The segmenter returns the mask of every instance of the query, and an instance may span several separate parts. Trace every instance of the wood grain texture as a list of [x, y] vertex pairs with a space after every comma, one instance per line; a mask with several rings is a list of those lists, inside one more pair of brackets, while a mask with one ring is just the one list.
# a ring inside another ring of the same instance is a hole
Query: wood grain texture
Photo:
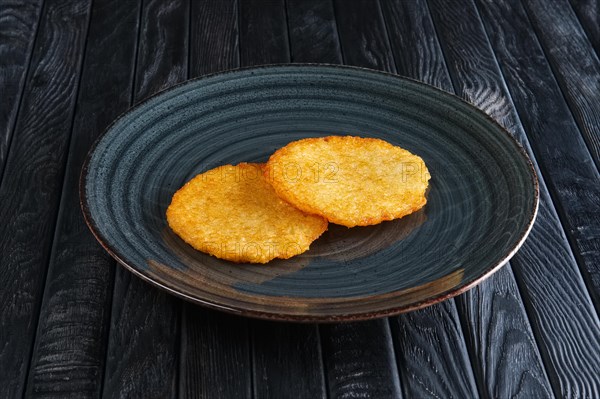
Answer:
[[[479, 397], [454, 301], [452, 300], [428, 308], [390, 319], [392, 326], [393, 337], [402, 387], [406, 397], [438, 396], [443, 397]], [[389, 20], [388, 27], [391, 36], [382, 44], [378, 44], [378, 49], [365, 48], [359, 52], [353, 43], [363, 42], [362, 36], [385, 37], [388, 33], [382, 16], [394, 18], [391, 14], [407, 16], [398, 6], [403, 5], [383, 1], [381, 11], [370, 2], [355, 2], [337, 10], [338, 24], [341, 30], [347, 21], [357, 15], [361, 16], [360, 24], [340, 35], [342, 39], [342, 49], [347, 58], [351, 57], [362, 66], [394, 72], [397, 70], [396, 64], [403, 68], [410, 64], [408, 71], [416, 69], [422, 72], [427, 68], [426, 76], [436, 76], [434, 80], [450, 88], [448, 76], [443, 74], [443, 62], [438, 55], [437, 61], [421, 56], [426, 49], [413, 50], [421, 43], [411, 43], [411, 52], [421, 52], [416, 59], [411, 59], [409, 55], [397, 51], [399, 47], [394, 48], [383, 44], [390, 43], [397, 38], [399, 32], [395, 21]], [[380, 67], [387, 61], [376, 61], [372, 59], [380, 55], [388, 58], [394, 56], [388, 69]], [[424, 62], [428, 64], [424, 67], [417, 64]], [[428, 47], [436, 43], [429, 42]]]
[[291, 62], [316, 62], [338, 64], [342, 62], [341, 52], [332, 3], [328, 1], [314, 0], [287, 0], [286, 4], [291, 52]]
[[600, 57], [600, 2], [597, 0], [571, 0], [571, 4], [579, 19], [579, 20], [587, 35], [589, 40], [596, 51], [596, 55]]
[[286, 13], [284, 0], [240, 0], [240, 43], [241, 65], [248, 66], [263, 64], [286, 63], [290, 61], [289, 42], [286, 22]]
[[[600, 356], [600, 324], [584, 283], [561, 226], [542, 176], [540, 174], [540, 207], [536, 222], [529, 237], [512, 261], [513, 269], [555, 394], [562, 397], [595, 397], [599, 395], [597, 376], [600, 372], [597, 360]], [[533, 154], [513, 106], [474, 4], [469, 0], [461, 1], [451, 7], [443, 1], [431, 0], [429, 4], [432, 15], [455, 87], [464, 98], [483, 109], [506, 127], [524, 146], [528, 152]]]
[[326, 398], [326, 391], [320, 346], [319, 330], [316, 325], [277, 322], [253, 321], [251, 325], [253, 348], [253, 362], [254, 378], [253, 385], [255, 398], [271, 398], [276, 399], [288, 396], [293, 393], [295, 398]]
[[[106, 373], [103, 395], [107, 397], [177, 398], [180, 340], [180, 323], [181, 301], [174, 297], [144, 282], [123, 268], [118, 268], [116, 275], [106, 365]], [[139, 102], [144, 98], [187, 78], [188, 54], [188, 43], [189, 3], [184, 0], [174, 0], [166, 2], [161, 0], [144, 1], [141, 15], [133, 102]], [[131, 376], [141, 376], [132, 380]]]
[[568, 2], [560, 0], [528, 0], [523, 3], [552, 68], [590, 150], [597, 167], [600, 168], [600, 78], [600, 61]]
[[188, 75], [189, 39], [190, 33], [189, 29], [190, 17], [190, 0], [171, 0], [167, 1], [151, 0], [145, 0], [143, 6], [140, 35], [137, 53], [137, 66], [135, 78], [134, 97], [134, 103], [138, 102], [149, 96], [185, 80]]
[[211, 0], [190, 0], [191, 5], [190, 26], [190, 34], [189, 77], [199, 76], [205, 74], [230, 69], [239, 66], [238, 16], [238, 1], [232, 0], [215, 1]]
[[322, 346], [330, 398], [398, 398], [402, 396], [389, 326], [387, 318], [367, 322], [326, 325], [321, 326]]
[[128, 107], [130, 101], [139, 9], [139, 2], [97, 1], [93, 6], [76, 111], [52, 253], [38, 325], [36, 340], [31, 362], [27, 387], [27, 397], [45, 397], [53, 395], [63, 397], [98, 397], [101, 393], [114, 268], [114, 262], [89, 231], [79, 208], [78, 184], [80, 171], [86, 155], [92, 143], [111, 121]]
[[0, 386], [0, 397], [13, 397], [22, 395], [36, 326], [58, 207], [80, 71], [89, 16], [89, 1], [73, 2], [48, 0], [41, 18], [38, 37], [33, 51], [29, 73], [0, 191], [0, 217], [2, 221], [0, 228], [0, 252], [2, 256], [0, 267], [0, 357], [0, 372], [3, 382]]
[[457, 305], [460, 312], [473, 365], [482, 397], [495, 398], [553, 398], [552, 388], [547, 376], [513, 275], [508, 265], [481, 284], [456, 299]]
[[[464, 326], [461, 331], [453, 301], [403, 316], [386, 320], [346, 325], [290, 325], [249, 320], [185, 304], [182, 318], [177, 300], [155, 290], [119, 267], [118, 271], [104, 396], [182, 397], [428, 397], [473, 397], [477, 395], [465, 348], [469, 350], [482, 397], [552, 397], [534, 340], [538, 341], [557, 397], [598, 397], [599, 322], [568, 246], [587, 273], [597, 256], [594, 206], [598, 204], [592, 159], [575, 121], [557, 87], [565, 88], [558, 73], [558, 87], [520, 5], [513, 2], [490, 3], [476, 0], [491, 40], [492, 52], [470, 1], [450, 5], [431, 0], [456, 89], [467, 99], [481, 105], [533, 148], [570, 242], [566, 240], [547, 192], [543, 187], [541, 212], [535, 232], [515, 260], [514, 269], [537, 337], [532, 334], [510, 266], [455, 301]], [[91, 140], [130, 102], [135, 54], [137, 3], [94, 0], [87, 49], [85, 43], [88, 4], [48, 0], [31, 60], [31, 71], [25, 81], [10, 80], [25, 92], [17, 123], [13, 114], [14, 138], [8, 157], [6, 178], [0, 187], [1, 236], [0, 285], [0, 397], [42, 397], [99, 397], [102, 383], [114, 263], [89, 234], [80, 216], [76, 190], [79, 169]], [[287, 0], [288, 12], [280, 17], [283, 1], [251, 4], [274, 6], [269, 18], [250, 10], [251, 20], [258, 21], [244, 61], [253, 64], [291, 60], [306, 62], [342, 62], [342, 48], [360, 65], [380, 68], [388, 61], [392, 70], [453, 90], [424, 1], [381, 0], [381, 14], [386, 18], [389, 40], [374, 2], [326, 2]], [[190, 77], [239, 65], [237, 1], [192, 0], [190, 58], [186, 55], [187, 1], [145, 0], [133, 96], [138, 100], [179, 81], [190, 64]], [[351, 28], [332, 18], [362, 5], [359, 14], [346, 19], [362, 23]], [[261, 33], [261, 29], [280, 24], [287, 14], [290, 40], [282, 28]], [[178, 365], [177, 321], [182, 320], [183, 335]], [[35, 335], [31, 366], [24, 388], [29, 352]], [[86, 51], [78, 96], [77, 85], [84, 47]], [[319, 340], [324, 341], [325, 370], [321, 362]], [[340, 46], [335, 28], [338, 24], [345, 46]], [[496, 12], [514, 16], [492, 19]], [[50, 261], [44, 293], [45, 265]], [[263, 44], [272, 50], [251, 49]], [[0, 38], [0, 75], [3, 63]], [[0, 0], [0, 33], [3, 12]]]
[[[472, 290], [456, 298], [468, 350], [481, 396], [486, 397], [547, 397], [551, 395], [551, 390], [518, 290], [510, 265], [506, 265], [491, 278]], [[427, 5], [424, 0], [407, 2], [398, 0], [389, 2], [383, 1], [382, 5], [393, 51], [399, 73], [428, 83], [452, 93], [453, 88]], [[415, 375], [420, 376], [419, 368], [415, 367]], [[450, 336], [450, 344], [458, 340]], [[439, 364], [449, 364], [442, 360]]]
[[187, 398], [205, 398], [209, 399], [252, 398], [252, 368], [251, 355], [248, 343], [248, 332], [247, 319], [218, 312], [199, 308], [186, 302], [183, 306], [182, 342], [181, 346], [182, 362], [180, 369], [180, 397]]
[[397, 0], [380, 1], [383, 15], [390, 42], [390, 50], [393, 55], [398, 74], [422, 81], [445, 91], [453, 92], [453, 88], [431, 18], [429, 14], [425, 0], [417, 0], [409, 2]]
[[[338, 398], [369, 397], [385, 398], [402, 396], [388, 323], [385, 319], [371, 322], [320, 326], [321, 348], [323, 361], [325, 365], [325, 376], [328, 396]], [[310, 21], [330, 20], [334, 17], [332, 13], [333, 9], [320, 4], [303, 3], [301, 8], [297, 2], [288, 2], [289, 28], [291, 36], [292, 59], [307, 62], [330, 62], [339, 63], [342, 59], [341, 50], [334, 24], [330, 22], [318, 31], [318, 41], [313, 37], [314, 29], [301, 30], [296, 24], [303, 24], [307, 17]]]
[[20, 1], [4, 0], [0, 2], [0, 87], [1, 91], [0, 100], [0, 181], [3, 172], [17, 114], [29, 65], [30, 59], [43, 1], [39, 0]]
[[[326, 391], [318, 326], [313, 324], [302, 324], [253, 320], [249, 322], [252, 359], [253, 397], [279, 399], [293, 395], [298, 398], [317, 398], [326, 396]], [[242, 1], [239, 25], [240, 29], [241, 67], [280, 62], [290, 62], [290, 50], [287, 39], [286, 9], [283, 1]]]
[[146, 283], [120, 266], [116, 272], [115, 287], [106, 358], [106, 367], [103, 390], [103, 397], [110, 398], [177, 398], [178, 381], [179, 335], [180, 302]]
[[[557, 234], [561, 228], [554, 214], [541, 208], [535, 227], [530, 236], [528, 244], [524, 245], [513, 261], [515, 273], [522, 286], [521, 291], [549, 376], [557, 396], [568, 398], [595, 397], [600, 396], [600, 365], [597, 361], [600, 357], [600, 322], [585, 288], [568, 247], [562, 234]], [[547, 206], [551, 201], [545, 192], [541, 198], [541, 206]]]
[[[576, 257], [582, 267], [582, 272], [597, 308], [600, 308], [600, 207], [600, 176], [569, 109], [555, 80], [526, 14], [520, 3], [511, 4], [505, 1], [494, 2], [482, 0], [478, 2], [492, 44], [515, 105], [546, 179], [547, 184]], [[500, 16], [511, 14], [510, 22]]]
[[370, 29], [369, 23], [382, 17], [379, 2], [358, 0], [346, 3], [342, 0], [334, 0], [336, 22], [342, 47], [341, 48], [345, 64], [393, 72], [396, 71], [393, 57], [389, 49], [389, 42], [385, 30], [379, 29]]
[[454, 301], [450, 300], [423, 310], [413, 312], [390, 319], [402, 384], [406, 397], [436, 397], [475, 398], [480, 397], [476, 385]]
[[[248, 319], [227, 314], [186, 303], [183, 307], [182, 320], [179, 396], [185, 398], [248, 398], [252, 396], [252, 365], [249, 338]], [[191, 0], [190, 53], [189, 78], [208, 73], [239, 67], [238, 34], [238, 5], [236, 0], [213, 1], [207, 0]]]

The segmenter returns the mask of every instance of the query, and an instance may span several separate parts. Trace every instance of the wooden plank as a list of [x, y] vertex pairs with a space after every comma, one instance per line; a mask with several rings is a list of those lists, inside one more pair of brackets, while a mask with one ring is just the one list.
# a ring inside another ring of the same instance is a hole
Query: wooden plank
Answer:
[[397, 69], [398, 74], [422, 81], [445, 91], [453, 92], [453, 88], [437, 38], [436, 33], [429, 14], [425, 0], [417, 0], [409, 2], [399, 0], [381, 1], [382, 12], [389, 37], [391, 50]]
[[150, 0], [144, 1], [140, 35], [137, 53], [137, 67], [135, 76], [134, 97], [134, 103], [165, 89], [186, 79], [188, 75], [189, 53], [189, 44], [190, 0], [170, 0], [166, 1]]
[[109, 398], [122, 397], [161, 398], [177, 398], [178, 380], [179, 334], [180, 302], [142, 281], [131, 273], [119, 267], [116, 273], [115, 286], [106, 360], [106, 367], [103, 390], [103, 397]]
[[183, 307], [182, 340], [181, 350], [182, 356], [182, 362], [180, 374], [180, 397], [189, 398], [205, 398], [210, 399], [217, 398], [252, 398], [252, 381], [251, 377], [252, 367], [248, 342], [248, 328], [246, 319], [200, 308], [187, 302]]
[[[401, 393], [390, 334], [389, 325], [385, 319], [372, 322], [332, 325], [324, 325], [319, 328], [322, 345], [321, 351], [325, 367], [325, 377], [329, 397], [401, 397]], [[343, 59], [337, 31], [332, 3], [312, 1], [288, 1], [287, 8], [292, 54], [293, 61], [341, 63]]]
[[[292, 395], [299, 398], [312, 398], [325, 397], [326, 392], [320, 346], [319, 331], [316, 325], [253, 320], [249, 322], [252, 351], [253, 369], [253, 397], [258, 398], [283, 398]], [[271, 63], [285, 63], [290, 61], [290, 54], [287, 36], [286, 11], [284, 1], [241, 1], [240, 28], [241, 59], [243, 67]]]
[[314, 0], [287, 0], [287, 13], [292, 62], [314, 62], [338, 64], [342, 62], [341, 52], [332, 3], [328, 1]]
[[580, 22], [597, 54], [600, 58], [600, 2], [597, 0], [571, 0], [571, 4], [580, 21]]
[[6, 0], [0, 2], [0, 86], [2, 93], [0, 97], [0, 182], [8, 152], [19, 107], [33, 47], [43, 1], [39, 0], [20, 1]]
[[378, 3], [361, 0], [350, 2], [334, 0], [335, 15], [344, 63], [350, 65], [392, 72], [396, 71], [394, 60], [389, 45], [389, 41], [385, 29], [372, 29], [366, 24], [378, 20], [381, 16], [381, 10]]
[[[481, 395], [485, 397], [551, 397], [551, 388], [544, 369], [510, 265], [506, 266], [479, 286], [457, 298], [457, 307], [462, 317], [462, 324], [473, 368]], [[395, 1], [382, 3], [391, 43], [399, 73], [425, 82], [452, 93], [453, 88], [431, 18], [424, 0], [411, 1], [413, 2]], [[415, 369], [419, 370], [423, 368], [422, 362], [415, 364]], [[449, 364], [450, 373], [454, 366]], [[444, 360], [438, 364], [447, 364]], [[439, 383], [446, 383], [440, 378]], [[454, 337], [449, 337], [450, 343]]]
[[[461, 329], [457, 311], [453, 300], [429, 308], [391, 319], [393, 335], [403, 389], [407, 397], [419, 397], [425, 395], [437, 395], [444, 397], [455, 395], [459, 397], [477, 397], [478, 393]], [[401, 11], [388, 2], [383, 3], [383, 11], [370, 2], [352, 2], [352, 7], [339, 5], [336, 9], [342, 42], [342, 49], [347, 61], [350, 58], [359, 65], [396, 73], [396, 63], [405, 68], [410, 58], [393, 52], [387, 41], [395, 39], [398, 31], [391, 31], [391, 37], [387, 37], [386, 27], [382, 18], [382, 12], [386, 14]], [[352, 45], [355, 43], [367, 43], [363, 47]], [[439, 363], [431, 362], [431, 359], [445, 360]], [[346, 21], [352, 21], [352, 25], [346, 25]], [[416, 63], [410, 68], [419, 68]], [[434, 68], [428, 74], [437, 72]], [[426, 324], [428, 328], [420, 328]], [[380, 56], [384, 59], [377, 61]]]
[[240, 0], [240, 61], [242, 65], [249, 66], [262, 64], [285, 63], [290, 62], [288, 33], [286, 23], [286, 13], [283, 0]]
[[[520, 3], [514, 5], [505, 1], [491, 3], [479, 1], [480, 9], [498, 60], [517, 110], [531, 142], [562, 221], [576, 257], [582, 267], [582, 272], [597, 310], [600, 306], [600, 214], [597, 209], [600, 202], [600, 176], [569, 109], [555, 80], [526, 14]], [[498, 16], [511, 14], [511, 22]]]
[[[139, 2], [97, 1], [93, 6], [75, 118], [53, 248], [39, 320], [35, 346], [32, 357], [26, 394], [31, 397], [44, 396], [51, 392], [60, 395], [75, 395], [79, 397], [98, 397], [101, 393], [114, 268], [114, 262], [89, 231], [79, 208], [78, 182], [83, 161], [91, 144], [113, 119], [126, 109], [130, 102], [139, 9]], [[102, 79], [98, 78], [98, 70], [102, 70]], [[112, 84], [106, 85], [105, 79], [109, 79]]]
[[483, 283], [457, 298], [457, 306], [460, 312], [471, 358], [482, 396], [493, 398], [511, 397], [528, 398], [549, 398], [553, 396], [552, 387], [547, 375], [520, 295], [510, 266], [505, 266], [503, 270], [496, 273]]
[[600, 81], [598, 77], [600, 73], [600, 61], [568, 2], [559, 0], [528, 0], [523, 3], [530, 19], [532, 25], [535, 30], [560, 86], [584, 137], [597, 167], [600, 168]]
[[34, 337], [57, 213], [80, 72], [90, 7], [89, 1], [73, 2], [58, 0], [48, 0], [42, 14], [38, 35], [32, 56], [30, 69], [0, 191], [0, 219], [0, 252], [2, 256], [0, 267], [0, 328], [0, 375], [3, 379], [0, 389], [0, 397], [22, 396]]
[[476, 384], [456, 308], [455, 302], [451, 300], [423, 310], [413, 312], [390, 319], [398, 361], [398, 365], [404, 391], [406, 397], [440, 397], [475, 398], [479, 396]]
[[238, 0], [211, 1], [207, 0], [190, 0], [191, 5], [189, 71], [189, 77], [193, 77], [239, 67], [238, 19]]
[[370, 398], [400, 398], [402, 395], [388, 319], [379, 319], [373, 321], [353, 323], [325, 325], [321, 327], [323, 355], [330, 397], [339, 398]]
[[[600, 349], [597, 344], [600, 340], [600, 323], [582, 279], [547, 190], [543, 177], [537, 170], [540, 177], [540, 208], [536, 222], [528, 239], [512, 261], [513, 269], [555, 394], [562, 397], [597, 397], [600, 393], [598, 384]], [[524, 146], [529, 153], [533, 154], [514, 108], [475, 7], [471, 0], [463, 0], [451, 6], [441, 0], [431, 0], [429, 4], [432, 15], [455, 87], [464, 98], [481, 108], [505, 126]]]
[[[316, 398], [325, 396], [325, 384], [321, 356], [318, 327], [316, 325], [260, 321], [254, 320], [249, 322], [252, 348], [253, 370], [253, 397], [258, 398], [277, 398], [288, 397], [291, 393], [300, 398]], [[247, 66], [271, 63], [289, 63], [290, 55], [287, 36], [282, 33], [287, 32], [284, 2], [243, 1], [241, 4], [240, 35], [242, 66]]]
[[[252, 396], [252, 363], [247, 319], [207, 309], [190, 304], [183, 304], [180, 373], [180, 396], [198, 398], [246, 398]], [[236, 0], [213, 1], [209, 0], [192, 0], [191, 4], [190, 49], [190, 57], [189, 76], [193, 77], [239, 66], [238, 33], [238, 5]]]
[[[106, 373], [103, 395], [110, 398], [120, 396], [170, 398], [177, 397], [178, 379], [180, 320], [181, 301], [170, 295], [144, 282], [119, 266], [116, 275], [106, 365]], [[138, 102], [144, 98], [185, 79], [187, 75], [188, 55], [188, 43], [189, 3], [185, 0], [151, 0], [144, 2], [141, 16], [133, 103]], [[132, 375], [141, 377], [132, 379]], [[136, 37], [135, 32], [131, 32], [132, 36]]]
[[251, 339], [253, 343], [253, 385], [255, 398], [271, 398], [275, 399], [292, 396], [299, 398], [326, 398], [326, 392], [323, 367], [321, 356], [319, 332], [317, 325], [260, 321], [251, 322]]
[[[330, 396], [347, 398], [356, 397], [375, 397], [382, 398], [403, 396], [398, 372], [389, 322], [386, 318], [364, 322], [321, 326], [322, 348], [328, 387]], [[370, 25], [380, 17], [376, 10], [372, 8], [373, 3], [361, 2], [338, 2], [333, 3], [340, 45], [340, 57], [345, 64], [395, 71], [389, 48], [385, 45], [386, 35], [381, 29], [373, 29]], [[355, 29], [369, 25], [368, 29]]]

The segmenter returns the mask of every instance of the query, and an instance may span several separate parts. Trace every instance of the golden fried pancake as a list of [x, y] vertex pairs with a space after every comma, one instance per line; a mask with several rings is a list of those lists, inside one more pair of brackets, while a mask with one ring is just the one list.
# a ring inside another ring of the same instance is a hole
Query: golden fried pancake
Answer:
[[236, 166], [228, 165], [218, 167], [195, 177], [174, 194], [172, 201], [167, 210], [167, 221], [172, 230], [186, 242], [197, 249], [223, 259], [238, 262], [265, 263], [275, 258], [286, 259], [306, 251], [311, 243], [327, 229], [327, 221], [319, 216], [306, 214], [279, 198], [270, 184], [265, 180], [262, 168], [264, 164], [242, 163]]
[[325, 217], [331, 222], [349, 227], [372, 225], [387, 220], [400, 218], [417, 210], [424, 206], [426, 202], [425, 193], [430, 175], [422, 159], [406, 150], [379, 139], [348, 136], [332, 136], [320, 138], [308, 138], [293, 142], [278, 150], [271, 156], [265, 169], [265, 175], [279, 196], [303, 211]]

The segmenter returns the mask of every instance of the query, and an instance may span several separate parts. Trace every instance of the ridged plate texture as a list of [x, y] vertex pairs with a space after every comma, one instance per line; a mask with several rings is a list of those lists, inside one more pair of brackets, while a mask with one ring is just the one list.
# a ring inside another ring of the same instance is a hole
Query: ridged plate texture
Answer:
[[[533, 224], [539, 203], [536, 175], [525, 153], [509, 134], [482, 112], [454, 96], [418, 82], [383, 73], [358, 68], [318, 65], [284, 65], [251, 68], [211, 75], [179, 85], [141, 103], [118, 119], [94, 146], [83, 169], [80, 189], [85, 220], [104, 247], [122, 264], [141, 277], [177, 295], [206, 306], [255, 317], [303, 321], [331, 321], [364, 319], [394, 314], [423, 307], [467, 290], [501, 267], [519, 248]], [[295, 139], [330, 135], [355, 135], [381, 138], [423, 157], [431, 174], [427, 205], [421, 211], [401, 219], [374, 226], [349, 229], [334, 225], [301, 256], [264, 265], [235, 264], [198, 252], [174, 235], [166, 224], [165, 211], [174, 192], [195, 175], [219, 165], [266, 161], [271, 153]]]

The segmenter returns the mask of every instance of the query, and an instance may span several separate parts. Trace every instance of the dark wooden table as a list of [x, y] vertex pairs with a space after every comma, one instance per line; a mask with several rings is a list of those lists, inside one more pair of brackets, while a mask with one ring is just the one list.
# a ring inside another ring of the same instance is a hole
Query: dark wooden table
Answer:
[[[407, 398], [600, 398], [600, 176], [600, 0], [238, 0], [0, 0], [0, 398], [34, 397], [231, 398], [372, 398], [402, 397]], [[327, 325], [274, 323], [241, 318], [193, 306], [151, 287], [117, 265], [96, 242], [83, 222], [77, 189], [79, 174], [88, 147], [110, 122], [131, 105], [160, 90], [191, 77], [241, 66], [291, 62], [345, 63], [407, 75], [455, 93], [486, 111], [514, 134], [532, 156], [541, 180], [541, 206], [537, 221], [527, 242], [507, 266], [476, 288], [452, 300], [406, 315], [360, 323]]]

